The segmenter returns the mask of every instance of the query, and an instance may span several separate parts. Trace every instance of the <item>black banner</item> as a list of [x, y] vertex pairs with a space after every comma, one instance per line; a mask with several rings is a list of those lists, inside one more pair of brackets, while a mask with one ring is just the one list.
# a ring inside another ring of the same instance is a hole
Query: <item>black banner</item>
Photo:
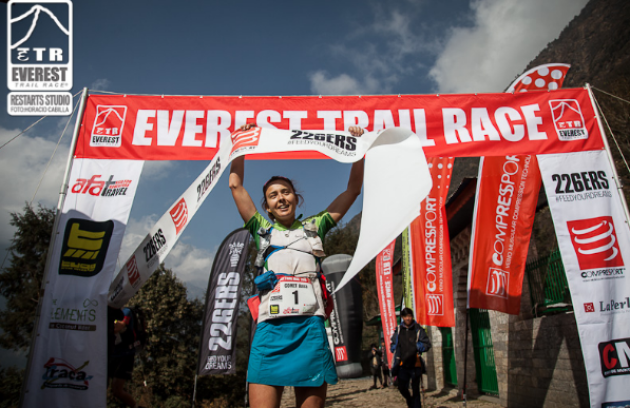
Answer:
[[[361, 353], [363, 318], [363, 311], [361, 287], [356, 275], [349, 283], [333, 295], [335, 307], [329, 319], [332, 336], [337, 375], [341, 378], [353, 378], [362, 376]], [[322, 263], [322, 269], [326, 278], [326, 283], [329, 290], [334, 292], [353, 258], [349, 255], [338, 255], [328, 256]]]
[[247, 263], [250, 234], [246, 229], [238, 229], [229, 234], [222, 243], [214, 259], [208, 286], [200, 347], [200, 352], [197, 371], [198, 375], [230, 374], [235, 372], [237, 318], [238, 314], [243, 274]]

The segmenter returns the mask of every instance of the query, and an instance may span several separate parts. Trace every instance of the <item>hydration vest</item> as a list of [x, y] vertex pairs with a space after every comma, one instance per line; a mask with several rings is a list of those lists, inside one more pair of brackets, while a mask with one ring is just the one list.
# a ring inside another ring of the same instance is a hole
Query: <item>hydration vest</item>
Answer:
[[260, 243], [255, 265], [262, 272], [273, 271], [278, 281], [273, 289], [259, 294], [254, 302], [248, 302], [255, 318], [258, 310], [257, 318], [259, 323], [266, 320], [271, 319], [295, 316], [311, 316], [316, 315], [326, 318], [332, 310], [333, 300], [325, 286], [325, 279], [321, 271], [319, 258], [325, 256], [321, 239], [317, 233], [317, 226], [314, 219], [303, 221], [301, 227], [296, 229], [289, 229], [282, 231], [272, 227], [268, 229], [260, 228], [257, 233], [260, 237]]

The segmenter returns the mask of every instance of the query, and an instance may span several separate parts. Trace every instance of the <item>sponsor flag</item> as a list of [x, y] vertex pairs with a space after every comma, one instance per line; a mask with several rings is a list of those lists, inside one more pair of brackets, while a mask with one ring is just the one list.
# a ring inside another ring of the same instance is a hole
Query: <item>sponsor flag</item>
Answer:
[[413, 289], [413, 276], [411, 272], [412, 264], [411, 244], [410, 237], [409, 228], [406, 228], [402, 234], [402, 284], [403, 294], [402, 298], [403, 306], [411, 309], [415, 309], [415, 305]]
[[[432, 187], [420, 141], [411, 131], [399, 128], [367, 133], [357, 139], [346, 132], [319, 134], [263, 128], [258, 128], [253, 132], [238, 132], [223, 139], [218, 153], [207, 167], [158, 221], [119, 272], [110, 286], [109, 303], [112, 307], [122, 307], [139, 289], [163, 261], [212, 189], [230, 161], [234, 158], [245, 155], [314, 150], [340, 162], [351, 163], [366, 157], [364, 177], [364, 203], [360, 237], [354, 256], [346, 274], [337, 287], [342, 287], [391, 241], [418, 215], [419, 209], [416, 203], [421, 201]], [[407, 192], [405, 198], [393, 201], [381, 192], [390, 189]], [[391, 217], [383, 217], [385, 209]], [[130, 282], [133, 275], [134, 285]]]
[[428, 164], [433, 182], [433, 187], [427, 198], [421, 202], [420, 216], [415, 219], [409, 227], [411, 243], [411, 258], [416, 317], [419, 324], [442, 327], [454, 327], [455, 323], [453, 297], [451, 259], [445, 204], [450, 184], [454, 159], [450, 157], [432, 157]]
[[[490, 156], [480, 159], [477, 190], [471, 238], [468, 280], [468, 307], [490, 309], [512, 314], [519, 314], [522, 284], [538, 195], [541, 184], [540, 176], [535, 156]], [[570, 65], [553, 63], [538, 66], [526, 71], [509, 86], [506, 92], [525, 92], [539, 90], [556, 90], [562, 87], [563, 82]], [[555, 110], [550, 106], [553, 116]]]
[[204, 316], [197, 371], [198, 375], [231, 374], [236, 371], [236, 336], [243, 275], [247, 264], [250, 235], [248, 231], [242, 228], [234, 231], [227, 236], [220, 246], [214, 259], [207, 290]]
[[376, 280], [381, 320], [383, 329], [387, 362], [393, 362], [393, 354], [390, 350], [391, 337], [396, 328], [397, 323], [394, 296], [392, 272], [393, 268], [393, 261], [395, 240], [380, 252], [376, 259]]
[[630, 287], [630, 278], [627, 264], [630, 260], [630, 231], [609, 160], [605, 151], [591, 151], [561, 155], [539, 155], [538, 159], [572, 299], [586, 369], [591, 407], [613, 406], [611, 402], [630, 401], [630, 326], [628, 322]]
[[477, 187], [475, 210], [472, 227], [468, 279], [468, 308], [479, 308], [499, 311], [511, 314], [519, 314], [520, 308], [523, 278], [538, 196], [541, 185], [540, 174], [535, 156], [516, 156], [481, 158], [479, 180]]
[[107, 362], [107, 290], [114, 272], [123, 236], [143, 165], [143, 161], [75, 159], [71, 168], [68, 191], [59, 219], [54, 246], [51, 251], [39, 322], [26, 383], [23, 406], [87, 406], [106, 407]]

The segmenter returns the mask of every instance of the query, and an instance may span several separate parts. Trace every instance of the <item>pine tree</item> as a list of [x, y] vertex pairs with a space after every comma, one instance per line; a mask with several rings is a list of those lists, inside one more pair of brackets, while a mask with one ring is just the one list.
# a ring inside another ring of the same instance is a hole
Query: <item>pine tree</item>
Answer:
[[10, 224], [16, 228], [10, 249], [10, 259], [9, 266], [0, 271], [0, 294], [7, 299], [6, 308], [0, 312], [0, 328], [3, 332], [0, 336], [0, 347], [16, 350], [25, 350], [29, 348], [34, 322], [36, 309], [40, 298], [40, 288], [53, 226], [55, 214], [55, 210], [39, 207], [36, 212], [30, 205], [25, 205], [23, 213], [11, 213]]

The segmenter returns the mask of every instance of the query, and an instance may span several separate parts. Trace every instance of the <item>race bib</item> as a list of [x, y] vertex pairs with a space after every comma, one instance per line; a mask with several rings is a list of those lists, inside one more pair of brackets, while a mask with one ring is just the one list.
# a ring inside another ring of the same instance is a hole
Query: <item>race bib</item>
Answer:
[[312, 281], [308, 278], [304, 277], [282, 276], [270, 294], [269, 303], [269, 318], [275, 318], [293, 316], [312, 315], [318, 310], [318, 305]]

